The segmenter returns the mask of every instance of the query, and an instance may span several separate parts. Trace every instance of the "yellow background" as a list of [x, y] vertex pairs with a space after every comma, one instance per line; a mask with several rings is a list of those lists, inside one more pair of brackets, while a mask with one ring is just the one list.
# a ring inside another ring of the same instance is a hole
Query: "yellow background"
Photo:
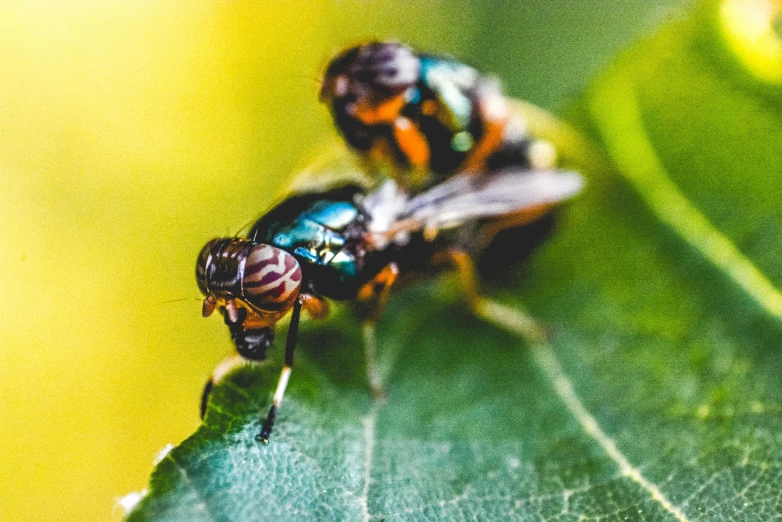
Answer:
[[[105, 520], [118, 517], [114, 499], [146, 485], [153, 458], [166, 443], [178, 443], [198, 426], [198, 399], [207, 373], [231, 348], [220, 319], [202, 320], [194, 278], [195, 255], [210, 237], [234, 233], [274, 200], [296, 166], [307, 162], [317, 145], [333, 137], [327, 111], [316, 102], [319, 75], [330, 56], [345, 45], [372, 38], [399, 38], [421, 48], [448, 51], [503, 75], [513, 92], [547, 104], [576, 91], [601, 61], [626, 42], [642, 17], [625, 3], [606, 11], [574, 11], [556, 2], [541, 2], [514, 16], [530, 22], [521, 26], [473, 2], [309, 1], [23, 1], [4, 1], [0, 11], [0, 520]], [[537, 13], [544, 4], [560, 14]]]
[[393, 2], [373, 2], [371, 11], [359, 4], [300, 2], [172, 2], [135, 0], [110, 2], [3, 2], [0, 10], [0, 406], [0, 520], [109, 520], [115, 498], [145, 486], [154, 456], [167, 442], [178, 443], [197, 427], [199, 392], [209, 371], [231, 347], [219, 320], [202, 320], [198, 301], [165, 302], [199, 296], [194, 280], [194, 257], [209, 238], [235, 232], [275, 198], [290, 172], [331, 132], [327, 111], [316, 102], [319, 75], [329, 57], [344, 45], [371, 37], [397, 36], [426, 47], [459, 50], [457, 42], [469, 39], [469, 10], [454, 9], [423, 31], [427, 8], [392, 9]]

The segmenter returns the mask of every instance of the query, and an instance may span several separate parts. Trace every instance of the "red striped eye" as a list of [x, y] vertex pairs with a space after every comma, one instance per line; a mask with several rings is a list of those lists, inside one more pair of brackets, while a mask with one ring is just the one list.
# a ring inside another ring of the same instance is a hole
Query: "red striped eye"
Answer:
[[252, 305], [262, 310], [271, 312], [284, 310], [290, 307], [298, 295], [301, 287], [302, 277], [301, 267], [294, 257], [283, 250], [267, 245], [261, 244], [252, 248], [247, 257], [242, 282], [243, 297]]

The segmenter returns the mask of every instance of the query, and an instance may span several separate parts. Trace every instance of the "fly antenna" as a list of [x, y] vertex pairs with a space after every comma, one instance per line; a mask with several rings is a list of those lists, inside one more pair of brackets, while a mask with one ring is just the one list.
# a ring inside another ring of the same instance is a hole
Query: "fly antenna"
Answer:
[[254, 222], [257, 220], [255, 219], [251, 219], [251, 220], [242, 225], [235, 233], [230, 236], [230, 237], [234, 238], [238, 238], [249, 230]]
[[195, 301], [203, 301], [203, 298], [193, 298], [189, 297], [187, 298], [181, 298], [163, 301], [159, 302], [158, 304], [162, 305], [166, 304], [170, 304], [178, 302], [182, 302], [194, 300]]

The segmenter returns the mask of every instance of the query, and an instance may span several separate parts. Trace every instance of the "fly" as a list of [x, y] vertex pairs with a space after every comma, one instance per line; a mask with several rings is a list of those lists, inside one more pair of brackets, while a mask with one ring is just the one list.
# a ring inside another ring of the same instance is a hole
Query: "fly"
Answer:
[[548, 142], [529, 136], [522, 119], [511, 110], [497, 80], [456, 59], [418, 52], [399, 42], [372, 42], [344, 50], [332, 59], [325, 72], [320, 91], [320, 100], [328, 106], [338, 129], [351, 148], [358, 153], [371, 174], [390, 173], [405, 190], [419, 192], [458, 172], [484, 173], [508, 167], [543, 170], [553, 168], [555, 163], [555, 150]]
[[[496, 170], [476, 176], [471, 173], [456, 174], [414, 196], [391, 179], [368, 192], [356, 186], [293, 195], [258, 219], [246, 238], [219, 238], [208, 242], [199, 255], [196, 267], [196, 280], [204, 297], [203, 312], [206, 317], [216, 310], [222, 314], [240, 356], [217, 368], [205, 390], [202, 405], [203, 416], [210, 389], [240, 359], [263, 360], [274, 336], [275, 325], [290, 312], [291, 316], [285, 348], [284, 363], [269, 411], [256, 438], [267, 444], [291, 374], [301, 310], [318, 320], [328, 315], [330, 299], [350, 302], [362, 322], [370, 328], [379, 317], [391, 289], [399, 277], [424, 271], [431, 266], [451, 265], [459, 271], [470, 304], [477, 305], [479, 297], [473, 262], [500, 229], [529, 223], [580, 192], [584, 182], [578, 174], [553, 170], [530, 170], [516, 167]], [[373, 396], [381, 396], [384, 392], [368, 366], [368, 379]]]

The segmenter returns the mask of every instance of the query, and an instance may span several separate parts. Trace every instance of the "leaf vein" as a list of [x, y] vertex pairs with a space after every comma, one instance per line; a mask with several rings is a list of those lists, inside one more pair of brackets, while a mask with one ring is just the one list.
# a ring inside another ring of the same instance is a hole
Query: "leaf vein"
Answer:
[[368, 522], [372, 518], [369, 512], [368, 501], [370, 487], [372, 479], [372, 473], [376, 441], [376, 422], [380, 404], [376, 403], [372, 405], [370, 412], [364, 418], [362, 422], [364, 428], [363, 432], [365, 449], [363, 483], [361, 494], [359, 498], [363, 521]]
[[585, 407], [575, 391], [569, 378], [561, 366], [553, 350], [549, 344], [536, 339], [528, 339], [528, 318], [521, 315], [514, 309], [492, 301], [484, 301], [478, 312], [485, 319], [520, 336], [530, 343], [535, 361], [541, 368], [559, 397], [587, 435], [593, 439], [619, 468], [622, 475], [628, 478], [643, 489], [659, 504], [680, 522], [688, 522], [687, 518], [681, 510], [670, 502], [657, 486], [644, 477], [638, 468], [632, 465], [622, 452], [617, 447], [615, 441], [604, 432], [595, 418]]
[[333, 478], [323, 467], [316, 458], [311, 456], [304, 452], [299, 448], [289, 444], [286, 449], [292, 457], [297, 457], [307, 462], [311, 469], [320, 473], [323, 477], [329, 481], [328, 485], [334, 489], [340, 491], [350, 498], [358, 498], [355, 493]]
[[187, 471], [173, 456], [174, 451], [170, 451], [166, 456], [172, 463], [177, 470], [182, 476], [185, 482], [191, 490], [196, 498], [198, 507], [208, 516], [209, 520], [215, 521], [215, 518], [211, 512], [207, 503], [199, 491], [192, 482]]
[[712, 224], [687, 198], [670, 178], [645, 133], [632, 82], [629, 78], [621, 77], [610, 82], [610, 88], [601, 90], [611, 96], [598, 96], [592, 100], [591, 109], [594, 117], [598, 123], [608, 149], [619, 170], [635, 189], [657, 217], [671, 228], [710, 262], [740, 287], [768, 313], [782, 321], [782, 293], [738, 248], [729, 238]]
[[474, 496], [469, 495], [474, 489], [471, 484], [467, 484], [459, 494], [451, 499], [428, 503], [423, 505], [380, 515], [371, 515], [370, 520], [383, 520], [387, 518], [398, 518], [415, 514], [422, 514], [432, 508], [438, 507], [443, 508], [451, 505], [455, 506], [460, 503], [468, 500], [475, 503], [502, 502], [514, 501], [514, 507], [510, 512], [514, 512], [523, 505], [544, 502], [548, 500], [560, 498], [563, 502], [563, 515], [568, 513], [564, 506], [569, 502], [569, 497], [576, 493], [585, 493], [600, 485], [592, 484], [586, 486], [547, 494], [535, 495], [519, 498], [512, 495]]

